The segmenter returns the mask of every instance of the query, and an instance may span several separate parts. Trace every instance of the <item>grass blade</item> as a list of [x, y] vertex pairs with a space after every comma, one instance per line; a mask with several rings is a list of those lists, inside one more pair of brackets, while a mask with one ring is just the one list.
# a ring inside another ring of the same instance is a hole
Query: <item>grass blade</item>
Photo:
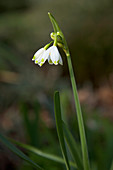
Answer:
[[65, 145], [63, 132], [62, 121], [61, 116], [61, 112], [60, 101], [59, 92], [57, 92], [59, 91], [55, 92], [54, 99], [55, 114], [55, 118], [56, 122], [57, 131], [59, 139], [60, 145], [62, 152], [65, 162], [67, 169], [68, 170], [70, 170], [69, 162], [68, 159]]
[[83, 167], [82, 158], [80, 154], [80, 151], [78, 150], [78, 146], [72, 135], [69, 130], [66, 124], [62, 121], [63, 125], [63, 129], [64, 135], [65, 138], [71, 153], [72, 153], [73, 159], [75, 160], [77, 167], [79, 170], [83, 170]]
[[[65, 164], [64, 159], [60, 157], [53, 154], [46, 153], [36, 148], [26, 144], [21, 143], [12, 139], [8, 139], [12, 141], [10, 142], [12, 142], [23, 148], [32, 153], [36, 155], [50, 160], [60, 163]], [[70, 165], [76, 168], [76, 164], [75, 163], [70, 161]]]
[[44, 169], [42, 168], [34, 162], [27, 156], [21, 151], [10, 142], [9, 143], [9, 139], [8, 141], [4, 136], [0, 134], [0, 141], [5, 145], [13, 152], [18, 156], [27, 162], [35, 168], [38, 169]]

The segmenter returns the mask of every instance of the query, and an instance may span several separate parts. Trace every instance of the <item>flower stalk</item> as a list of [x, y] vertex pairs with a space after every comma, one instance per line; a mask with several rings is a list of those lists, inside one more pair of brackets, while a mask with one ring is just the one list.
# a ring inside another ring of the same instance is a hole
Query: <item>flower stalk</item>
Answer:
[[88, 154], [86, 139], [85, 130], [84, 125], [83, 118], [81, 110], [81, 108], [78, 96], [76, 84], [74, 73], [73, 69], [72, 64], [71, 58], [68, 46], [64, 36], [56, 21], [53, 16], [49, 13], [48, 14], [50, 19], [52, 23], [54, 30], [55, 33], [61, 37], [62, 41], [62, 47], [67, 57], [67, 61], [69, 70], [70, 76], [73, 92], [75, 104], [76, 109], [77, 117], [79, 128], [80, 137], [81, 143], [82, 152], [83, 162], [84, 170], [90, 170], [90, 168]]
[[81, 144], [82, 152], [83, 160], [84, 170], [90, 170], [89, 163], [88, 155], [87, 146], [86, 140], [85, 131], [84, 125], [83, 118], [81, 110], [81, 108], [78, 96], [76, 84], [74, 75], [71, 59], [71, 57], [68, 53], [67, 55], [67, 59], [69, 70], [71, 80], [72, 86], [74, 97], [76, 109], [77, 117], [78, 121], [79, 129]]

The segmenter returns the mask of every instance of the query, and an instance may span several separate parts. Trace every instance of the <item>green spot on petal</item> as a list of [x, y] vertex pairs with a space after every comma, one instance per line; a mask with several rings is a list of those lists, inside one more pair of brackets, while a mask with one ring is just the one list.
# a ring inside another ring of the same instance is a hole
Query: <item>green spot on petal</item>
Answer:
[[36, 65], [38, 62], [38, 60], [35, 60]]
[[44, 65], [42, 64], [44, 63], [40, 63], [40, 66]]
[[35, 56], [33, 56], [32, 60], [35, 60]]
[[54, 64], [57, 64], [56, 60], [55, 62], [54, 60]]
[[44, 62], [44, 58], [43, 59], [42, 57], [41, 62]]
[[51, 59], [50, 58], [49, 62], [51, 65], [53, 63]]

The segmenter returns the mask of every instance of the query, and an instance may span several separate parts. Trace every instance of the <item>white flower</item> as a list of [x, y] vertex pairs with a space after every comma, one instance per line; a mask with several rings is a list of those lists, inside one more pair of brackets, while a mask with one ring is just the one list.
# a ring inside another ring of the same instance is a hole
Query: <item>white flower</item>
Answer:
[[48, 60], [49, 64], [53, 64], [57, 65], [58, 63], [62, 65], [63, 65], [63, 62], [60, 54], [56, 46], [53, 46], [51, 47], [46, 50], [44, 49], [46, 48], [42, 48], [37, 51], [34, 55], [32, 59], [33, 62], [34, 60], [36, 65], [37, 64], [40, 66], [42, 66], [45, 62], [48, 58]]
[[46, 50], [43, 48], [42, 48], [38, 50], [34, 55], [32, 59], [32, 61], [35, 61], [35, 64], [39, 64], [41, 67], [41, 62], [43, 61], [42, 57], [44, 54]]
[[62, 65], [63, 65], [63, 62], [60, 54], [56, 46], [52, 46], [46, 51], [49, 52], [48, 60], [49, 64], [53, 64], [58, 65], [58, 63]]

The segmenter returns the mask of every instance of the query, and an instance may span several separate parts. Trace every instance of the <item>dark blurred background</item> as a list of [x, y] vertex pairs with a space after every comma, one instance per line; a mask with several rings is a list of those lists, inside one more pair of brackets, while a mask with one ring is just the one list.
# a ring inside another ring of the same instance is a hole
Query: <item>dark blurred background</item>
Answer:
[[[113, 138], [113, 57], [113, 0], [59, 0], [55, 1], [49, 0], [12, 0], [8, 1], [0, 0], [0, 131], [4, 134], [25, 143], [30, 144], [43, 150], [49, 152], [59, 155], [61, 154], [55, 127], [54, 117], [53, 94], [56, 89], [61, 91], [61, 99], [64, 118], [70, 125], [70, 128], [77, 141], [79, 142], [77, 123], [75, 115], [75, 111], [71, 86], [66, 58], [61, 49], [59, 49], [63, 57], [64, 65], [62, 66], [52, 66], [47, 63], [40, 68], [31, 61], [34, 53], [40, 48], [50, 42], [50, 34], [53, 30], [52, 26], [48, 17], [47, 13], [50, 12], [54, 15], [60, 26], [67, 40], [72, 56], [72, 60], [79, 92], [80, 102], [81, 101], [87, 134], [89, 153], [92, 169], [96, 170], [109, 169], [113, 156], [113, 148], [112, 144]], [[4, 146], [0, 145], [0, 170], [11, 169], [32, 169], [8, 150]], [[35, 158], [31, 154], [30, 156], [34, 159], [42, 166], [49, 170], [55, 169], [58, 170], [62, 169], [62, 165], [40, 158]]]

